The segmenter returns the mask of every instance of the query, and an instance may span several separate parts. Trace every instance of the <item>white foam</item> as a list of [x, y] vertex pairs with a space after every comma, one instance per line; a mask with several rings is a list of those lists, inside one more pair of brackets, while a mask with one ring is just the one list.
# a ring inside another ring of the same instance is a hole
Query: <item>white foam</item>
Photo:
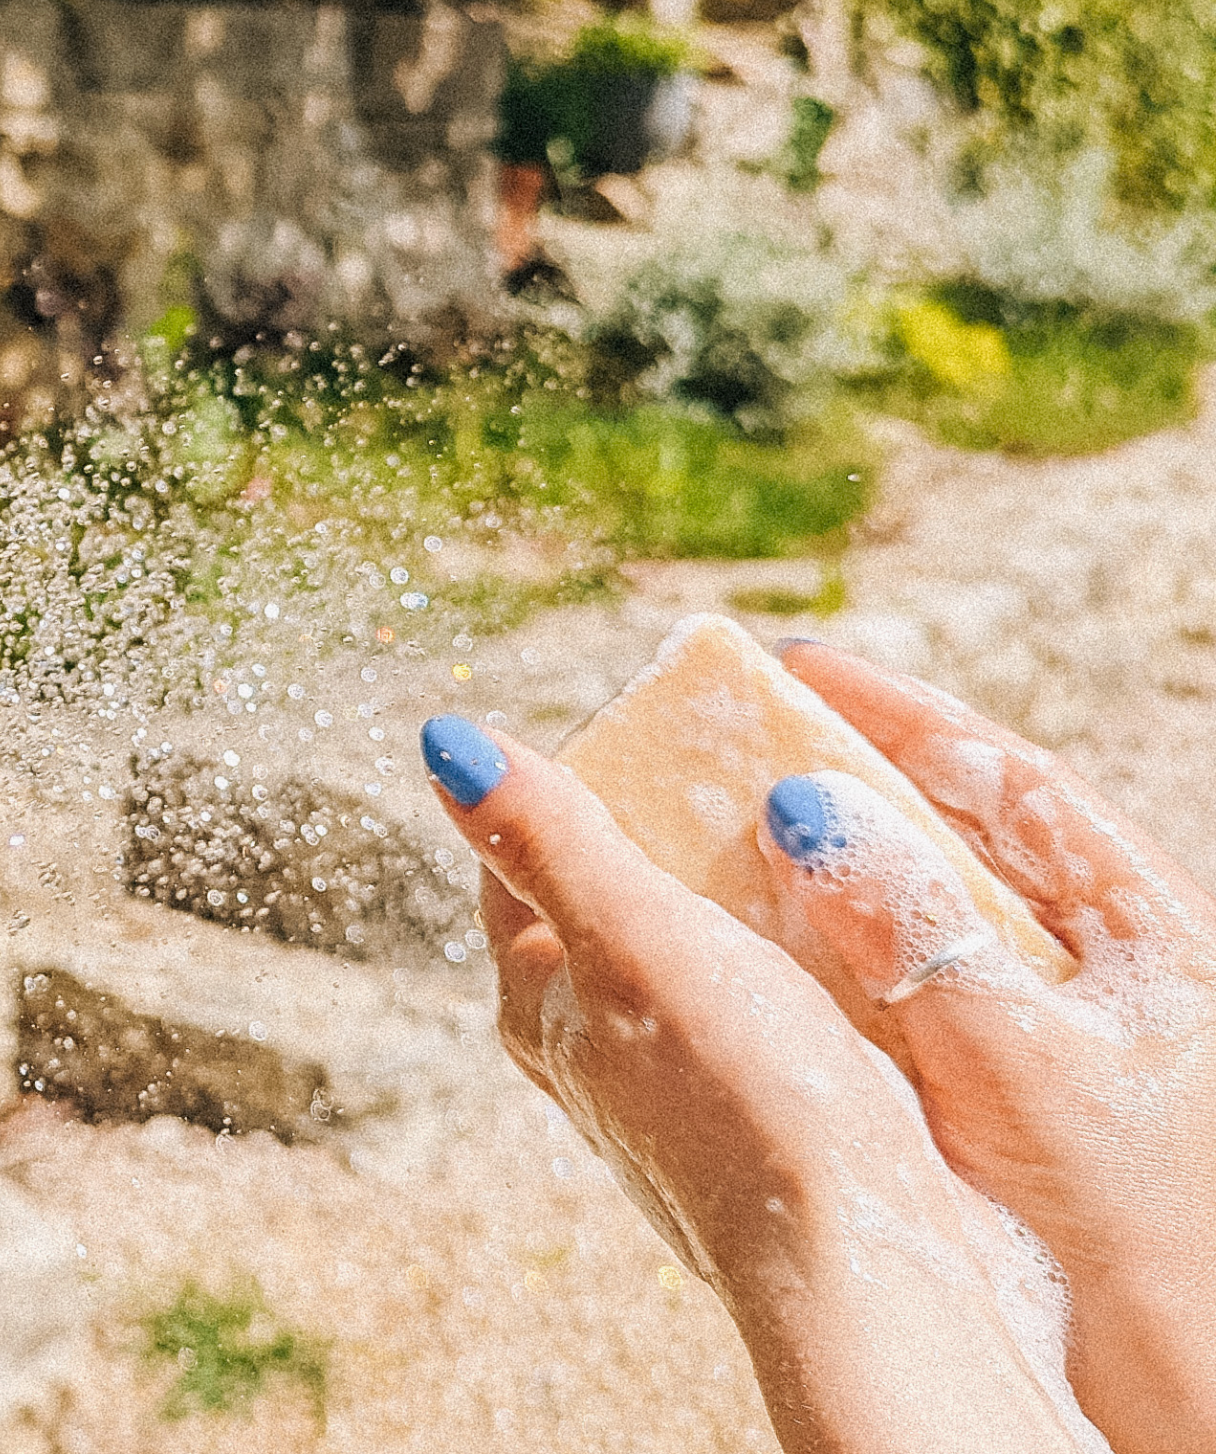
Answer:
[[[829, 850], [813, 878], [819, 888], [857, 878], [850, 888], [855, 912], [887, 913], [891, 918], [893, 960], [868, 987], [876, 996], [938, 955], [946, 946], [991, 929], [975, 907], [960, 875], [921, 829], [906, 818], [881, 795], [849, 774], [826, 770], [813, 776], [830, 798], [846, 841], [845, 848]], [[987, 983], [1022, 979], [1012, 958], [990, 931], [981, 946], [944, 971], [954, 978], [980, 976]]]
[[[1014, 1342], [1077, 1445], [1078, 1454], [1110, 1454], [1110, 1445], [1080, 1410], [1066, 1373], [1066, 1355], [1071, 1306], [1066, 1278], [1044, 1244], [1008, 1209], [981, 1196], [950, 1172], [933, 1139], [916, 1093], [892, 1060], [867, 1041], [864, 1049], [916, 1130], [925, 1161], [943, 1177], [955, 1203], [970, 1254], [994, 1293], [1000, 1313]], [[952, 1246], [948, 1253], [937, 1238], [900, 1224], [895, 1214], [877, 1215], [874, 1205], [868, 1201], [859, 1231], [870, 1230], [900, 1246], [938, 1274], [960, 1286], [977, 1285], [976, 1270], [967, 1271]], [[913, 1172], [901, 1166], [897, 1173], [906, 1186], [913, 1180]]]

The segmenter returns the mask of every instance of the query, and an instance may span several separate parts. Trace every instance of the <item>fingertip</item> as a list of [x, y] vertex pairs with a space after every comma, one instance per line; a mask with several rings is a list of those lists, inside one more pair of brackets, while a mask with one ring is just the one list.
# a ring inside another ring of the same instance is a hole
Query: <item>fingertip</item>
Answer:
[[430, 775], [458, 805], [468, 808], [477, 807], [507, 776], [509, 765], [506, 755], [496, 742], [469, 720], [454, 714], [432, 717], [422, 727], [420, 737], [422, 755]]
[[786, 656], [800, 648], [811, 648], [826, 647], [827, 643], [819, 638], [809, 637], [790, 636], [779, 638], [772, 647], [772, 654], [784, 663]]
[[796, 865], [807, 868], [819, 867], [831, 851], [845, 848], [848, 841], [835, 800], [829, 790], [811, 774], [785, 777], [772, 788], [766, 803], [766, 824], [773, 842]]

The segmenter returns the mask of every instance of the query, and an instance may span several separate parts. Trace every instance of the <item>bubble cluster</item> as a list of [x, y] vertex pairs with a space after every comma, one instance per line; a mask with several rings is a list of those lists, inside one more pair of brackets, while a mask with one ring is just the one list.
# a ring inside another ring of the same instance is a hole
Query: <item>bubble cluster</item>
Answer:
[[471, 912], [467, 892], [447, 849], [430, 854], [403, 830], [362, 811], [356, 798], [288, 775], [268, 784], [243, 777], [217, 778], [213, 764], [188, 754], [157, 754], [136, 762], [136, 777], [126, 799], [127, 843], [124, 866], [129, 887], [138, 895], [240, 928], [270, 932], [288, 941], [358, 956], [387, 955], [409, 937], [441, 949], [449, 960], [464, 959], [466, 946], [452, 935]]

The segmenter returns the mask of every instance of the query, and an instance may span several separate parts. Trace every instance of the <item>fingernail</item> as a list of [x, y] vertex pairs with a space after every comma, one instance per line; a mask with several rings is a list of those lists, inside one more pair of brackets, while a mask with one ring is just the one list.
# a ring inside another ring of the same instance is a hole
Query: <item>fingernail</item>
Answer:
[[767, 802], [767, 824], [773, 840], [796, 864], [806, 867], [818, 867], [829, 849], [845, 848], [848, 839], [839, 829], [835, 807], [830, 796], [808, 776], [791, 776], [782, 780], [771, 790]]
[[456, 715], [444, 715], [427, 720], [421, 731], [421, 746], [427, 768], [454, 799], [464, 807], [477, 806], [506, 776], [508, 765], [504, 755], [494, 742], [470, 722]]
[[807, 637], [782, 637], [777, 640], [772, 649], [772, 654], [779, 659], [783, 658], [786, 653], [795, 646], [804, 645], [824, 646], [828, 644], [819, 638]]

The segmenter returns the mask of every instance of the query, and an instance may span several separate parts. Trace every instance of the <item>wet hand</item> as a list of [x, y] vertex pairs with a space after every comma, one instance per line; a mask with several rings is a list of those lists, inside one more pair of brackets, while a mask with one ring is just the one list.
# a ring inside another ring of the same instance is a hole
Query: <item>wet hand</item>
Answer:
[[561, 1104], [679, 1256], [718, 1291], [748, 1345], [778, 1436], [788, 1452], [835, 1450], [843, 1454], [1089, 1453], [1106, 1447], [1081, 1418], [1064, 1381], [1053, 1290], [1024, 1239], [1013, 1234], [994, 1207], [945, 1167], [905, 1081], [850, 1025], [827, 993], [783, 952], [654, 866], [619, 830], [604, 807], [569, 772], [513, 743], [448, 716], [424, 728], [424, 753], [444, 806], [484, 863], [482, 910], [500, 976], [502, 1037], [517, 1064]]
[[954, 872], [918, 830], [858, 781], [838, 773], [788, 779], [773, 792], [761, 843], [771, 867], [807, 924], [830, 939], [868, 993], [896, 1017], [911, 1054], [911, 1073], [939, 1148], [964, 1179], [1015, 1211], [1046, 1243], [1067, 1274], [1074, 1308], [1069, 1373], [1081, 1403], [1120, 1454], [1209, 1454], [1216, 1446], [1216, 906], [1175, 864], [1060, 762], [935, 690], [814, 642], [787, 648], [784, 664], [883, 751], [1076, 957], [1081, 971], [1063, 986], [1049, 987], [995, 943]]

